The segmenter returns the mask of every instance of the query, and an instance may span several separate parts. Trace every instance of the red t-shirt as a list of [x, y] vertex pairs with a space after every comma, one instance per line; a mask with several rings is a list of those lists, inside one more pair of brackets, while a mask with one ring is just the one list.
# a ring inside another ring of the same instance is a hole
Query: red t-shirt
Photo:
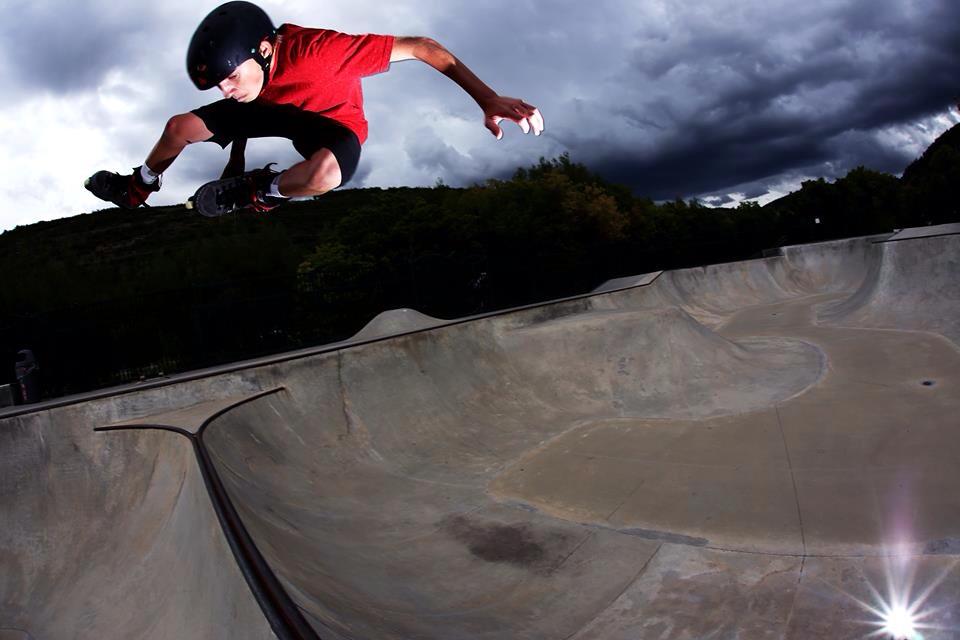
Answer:
[[274, 104], [291, 104], [305, 110], [319, 113], [346, 126], [356, 134], [361, 144], [367, 139], [368, 125], [363, 110], [361, 78], [386, 71], [389, 67], [394, 35], [349, 35], [330, 30], [305, 28], [290, 24], [284, 24], [279, 27], [269, 82], [256, 100]]

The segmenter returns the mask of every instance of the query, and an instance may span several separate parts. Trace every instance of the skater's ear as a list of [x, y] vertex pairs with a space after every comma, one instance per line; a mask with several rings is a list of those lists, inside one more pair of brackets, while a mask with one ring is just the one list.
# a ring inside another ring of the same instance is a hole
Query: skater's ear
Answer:
[[268, 58], [272, 55], [273, 51], [273, 47], [272, 43], [268, 40], [263, 40], [260, 44], [260, 53], [264, 58]]

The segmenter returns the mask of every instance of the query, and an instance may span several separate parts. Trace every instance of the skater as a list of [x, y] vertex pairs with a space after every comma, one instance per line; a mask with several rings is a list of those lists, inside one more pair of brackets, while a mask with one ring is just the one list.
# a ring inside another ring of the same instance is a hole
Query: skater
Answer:
[[[142, 165], [126, 176], [102, 170], [87, 180], [87, 188], [98, 197], [127, 209], [136, 208], [161, 187], [161, 176], [188, 144], [210, 140], [225, 148], [232, 143], [228, 162], [220, 178], [235, 178], [207, 184], [198, 191], [196, 206], [206, 215], [218, 215], [241, 207], [268, 212], [291, 197], [320, 195], [347, 183], [355, 172], [367, 131], [360, 78], [387, 71], [393, 62], [418, 58], [449, 77], [475, 99], [483, 112], [484, 124], [498, 140], [503, 136], [499, 124], [503, 120], [515, 121], [525, 133], [541, 134], [545, 123], [537, 108], [523, 100], [497, 95], [444, 47], [430, 38], [383, 35], [354, 35], [287, 24], [275, 28], [266, 13], [251, 2], [235, 1], [220, 5], [203, 20], [194, 34], [187, 53], [188, 74], [198, 89], [220, 88], [223, 99], [168, 119], [162, 135]], [[244, 155], [247, 138], [281, 137], [290, 139], [304, 160], [279, 173], [269, 166], [244, 173]]]

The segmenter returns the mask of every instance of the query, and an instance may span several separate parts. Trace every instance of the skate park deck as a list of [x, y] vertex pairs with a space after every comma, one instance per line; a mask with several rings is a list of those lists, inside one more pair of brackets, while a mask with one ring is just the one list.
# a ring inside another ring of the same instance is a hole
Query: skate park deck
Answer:
[[960, 391], [960, 236], [955, 229], [927, 229], [781, 249], [771, 258], [616, 279], [583, 296], [450, 322], [402, 309], [376, 318], [353, 341], [0, 413], [0, 639], [93, 638], [542, 638], [546, 639], [883, 638], [886, 609], [912, 608], [925, 639], [960, 638]]

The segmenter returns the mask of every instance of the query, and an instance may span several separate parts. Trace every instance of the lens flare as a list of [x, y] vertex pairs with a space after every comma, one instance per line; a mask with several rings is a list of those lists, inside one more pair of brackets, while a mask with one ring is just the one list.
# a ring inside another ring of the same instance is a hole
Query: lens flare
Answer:
[[862, 637], [869, 639], [888, 640], [925, 640], [924, 630], [948, 630], [933, 621], [946, 611], [943, 606], [937, 607], [931, 606], [930, 601], [932, 595], [957, 565], [953, 562], [941, 568], [939, 572], [925, 580], [926, 586], [918, 589], [917, 578], [919, 558], [901, 554], [885, 558], [885, 596], [868, 580], [866, 586], [871, 602], [866, 602], [848, 593], [846, 595], [856, 602], [862, 609], [871, 615], [871, 619], [859, 621], [875, 630]]
[[895, 640], [916, 640], [920, 637], [914, 626], [915, 622], [912, 613], [902, 606], [895, 606], [886, 614], [883, 621], [884, 625], [882, 631], [888, 634]]
[[[870, 559], [864, 558], [860, 567], [862, 579], [854, 594], [838, 588], [840, 592], [855, 602], [870, 618], [852, 621], [872, 629], [860, 638], [868, 640], [925, 640], [924, 632], [938, 637], [960, 638], [960, 629], [953, 624], [957, 604], [946, 594], [936, 594], [939, 588], [960, 565], [959, 560], [927, 553], [928, 545], [923, 536], [916, 533], [917, 512], [915, 498], [920, 470], [906, 465], [895, 470], [888, 492], [875, 495], [878, 521], [882, 522], [884, 533], [883, 553]], [[877, 567], [883, 571], [882, 576], [875, 574]]]

